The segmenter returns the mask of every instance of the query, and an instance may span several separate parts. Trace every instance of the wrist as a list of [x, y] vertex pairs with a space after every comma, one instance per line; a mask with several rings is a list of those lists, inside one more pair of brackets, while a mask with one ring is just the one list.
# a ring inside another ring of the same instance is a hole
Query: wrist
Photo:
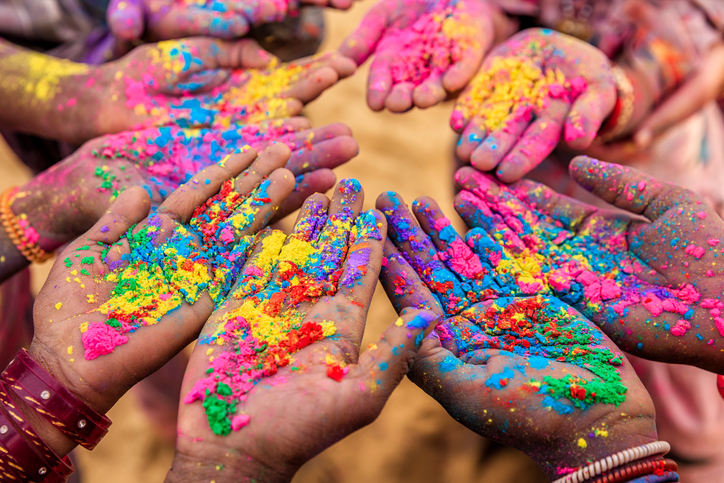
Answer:
[[217, 447], [216, 452], [210, 457], [184, 454], [177, 449], [172, 465], [165, 479], [165, 483], [195, 483], [201, 481], [213, 481], [217, 483], [252, 483], [285, 483], [291, 481], [296, 471], [282, 465], [275, 468], [256, 459], [242, 454], [235, 450]]
[[[549, 445], [550, 451], [543, 455], [530, 454], [552, 481], [565, 475], [564, 470], [574, 470], [622, 451], [657, 441], [657, 434], [651, 430], [652, 424], [650, 417], [630, 418], [622, 413], [617, 413], [622, 419], [617, 422], [610, 423], [605, 421], [600, 421], [595, 425], [567, 434], [564, 440], [566, 444], [559, 446], [553, 444]], [[606, 428], [601, 431], [594, 428]]]
[[104, 134], [99, 128], [99, 108], [102, 104], [100, 80], [100, 68], [89, 67], [84, 73], [64, 78], [59, 82], [59, 90], [62, 94], [52, 108], [50, 113], [52, 129], [57, 131], [53, 137], [70, 143], [79, 145], [89, 140]]

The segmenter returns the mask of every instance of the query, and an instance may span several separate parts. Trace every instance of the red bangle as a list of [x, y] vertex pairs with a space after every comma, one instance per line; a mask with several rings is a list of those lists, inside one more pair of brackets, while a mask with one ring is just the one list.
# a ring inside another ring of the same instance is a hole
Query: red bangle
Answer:
[[723, 399], [724, 397], [724, 376], [722, 375], [717, 375], [717, 387], [720, 394]]
[[66, 389], [29, 355], [25, 349], [21, 349], [2, 374], [2, 378], [14, 392], [45, 419], [71, 439], [85, 448], [92, 451], [108, 431], [111, 421], [106, 417], [94, 411]]
[[621, 483], [642, 476], [654, 474], [661, 475], [666, 473], [678, 471], [678, 466], [676, 462], [670, 459], [657, 460], [639, 461], [623, 467], [613, 469], [600, 475], [596, 478], [591, 480], [587, 480], [586, 483]]
[[49, 483], [64, 483], [75, 470], [71, 461], [67, 456], [61, 459], [52, 450], [35, 432], [25, 419], [20, 411], [16, 408], [7, 391], [6, 384], [0, 380], [0, 441], [0, 445], [3, 455], [7, 457], [7, 465], [13, 469], [15, 474], [21, 477], [22, 481]]

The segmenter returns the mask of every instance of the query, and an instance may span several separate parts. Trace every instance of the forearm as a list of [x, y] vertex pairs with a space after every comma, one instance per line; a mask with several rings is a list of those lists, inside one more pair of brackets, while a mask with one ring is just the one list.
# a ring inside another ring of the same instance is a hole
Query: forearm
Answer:
[[47, 138], [79, 143], [95, 136], [94, 121], [88, 117], [79, 106], [96, 104], [89, 83], [91, 68], [83, 64], [76, 63], [27, 50], [0, 39], [0, 105], [4, 106], [0, 111], [0, 127], [37, 135]]

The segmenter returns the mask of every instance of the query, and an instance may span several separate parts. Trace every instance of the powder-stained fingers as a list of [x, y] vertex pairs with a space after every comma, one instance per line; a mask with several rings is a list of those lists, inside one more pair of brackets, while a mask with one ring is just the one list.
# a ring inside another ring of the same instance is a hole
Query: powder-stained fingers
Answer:
[[[277, 209], [288, 197], [294, 188], [294, 176], [284, 168], [275, 170], [238, 206], [228, 220], [235, 227], [234, 241], [238, 242], [241, 237], [252, 235], [266, 225], [276, 213]], [[221, 244], [228, 242], [220, 239]]]
[[319, 264], [316, 268], [318, 275], [326, 279], [341, 269], [343, 261], [348, 251], [351, 231], [355, 221], [361, 210], [364, 199], [364, 193], [358, 180], [350, 178], [340, 181], [335, 188], [329, 207], [327, 219], [325, 224], [317, 239], [313, 244], [320, 252]]
[[304, 70], [303, 77], [315, 78], [317, 69], [328, 67], [333, 69], [341, 79], [351, 76], [356, 71], [356, 65], [353, 60], [345, 56], [338, 52], [325, 52], [308, 57], [292, 61], [288, 65], [293, 66], [300, 65]]
[[432, 74], [430, 77], [414, 88], [412, 95], [414, 105], [420, 108], [427, 108], [435, 105], [445, 100], [448, 95], [442, 82], [442, 76], [438, 74]]
[[393, 242], [386, 238], [384, 245], [384, 255], [383, 264], [380, 276], [380, 281], [387, 295], [395, 310], [399, 313], [406, 308], [423, 308], [435, 311], [437, 313], [442, 313], [441, 305], [410, 264], [398, 251]]
[[300, 208], [306, 199], [316, 193], [324, 193], [333, 187], [336, 181], [336, 177], [333, 171], [329, 169], [317, 169], [317, 170], [295, 177], [296, 184], [294, 190], [282, 203], [270, 222], [270, 224], [276, 223], [295, 211]]
[[279, 142], [283, 142], [289, 146], [292, 151], [305, 148], [311, 150], [318, 144], [324, 141], [332, 140], [338, 137], [346, 136], [351, 138], [352, 134], [351, 130], [347, 125], [340, 123], [335, 123], [315, 128], [309, 127], [296, 130], [283, 136], [278, 139]]
[[377, 387], [374, 391], [370, 389], [364, 391], [363, 395], [375, 399], [380, 408], [384, 404], [391, 393], [409, 371], [425, 338], [434, 328], [439, 319], [438, 315], [432, 312], [416, 309], [404, 311], [398, 319], [384, 331], [379, 341], [361, 354], [354, 375], [357, 380], [370, 381], [365, 386]]
[[293, 83], [284, 91], [279, 95], [296, 99], [305, 104], [314, 100], [326, 90], [330, 87], [337, 83], [340, 78], [338, 72], [330, 66], [322, 66], [304, 74], [297, 81]]
[[476, 79], [480, 76], [485, 75], [482, 69], [479, 74], [471, 81], [458, 98], [456, 102], [449, 122], [452, 129], [456, 132], [460, 133], [470, 122], [473, 117], [477, 115], [487, 96], [481, 96], [480, 100], [473, 100], [473, 96], [475, 88]]
[[560, 138], [563, 128], [563, 124], [570, 106], [567, 102], [559, 99], [550, 99], [549, 104], [527, 128], [515, 145], [499, 164], [497, 173], [500, 180], [507, 183], [517, 181], [543, 161], [555, 148]]
[[413, 106], [413, 101], [412, 92], [415, 86], [410, 82], [404, 82], [393, 85], [393, 86], [385, 100], [385, 106], [390, 112], [401, 113], [410, 110]]
[[570, 197], [563, 195], [544, 185], [528, 179], [522, 179], [516, 183], [511, 187], [515, 192], [524, 202], [538, 210], [548, 215], [554, 220], [561, 223], [564, 228], [573, 232], [577, 232], [583, 224], [586, 219], [598, 210], [596, 207]]
[[613, 110], [617, 99], [617, 93], [609, 65], [605, 64], [602, 68], [608, 75], [607, 79], [588, 84], [586, 88], [574, 101], [566, 119], [564, 135], [565, 141], [572, 149], [581, 150], [588, 148], [595, 138], [603, 122]]
[[302, 241], [310, 243], [316, 241], [327, 220], [327, 213], [330, 201], [324, 194], [318, 193], [307, 198], [302, 207], [289, 236], [290, 239], [295, 238]]
[[316, 136], [311, 147], [301, 147], [293, 151], [289, 161], [285, 167], [297, 175], [309, 173], [319, 169], [333, 169], [347, 162], [356, 156], [359, 152], [359, 147], [355, 139], [350, 136], [342, 135], [326, 139], [317, 139]]
[[[529, 124], [530, 120], [528, 116], [524, 116], [519, 118], [511, 118], [499, 129], [491, 131], [476, 149], [471, 153], [470, 160], [472, 166], [481, 171], [489, 171], [494, 170], [497, 166], [496, 174], [499, 178], [502, 173], [499, 164], [504, 158], [519, 141]], [[478, 119], [474, 119], [470, 122], [479, 122]]]
[[160, 215], [167, 215], [179, 223], [184, 224], [189, 221], [195, 209], [218, 192], [224, 182], [240, 173], [252, 163], [256, 157], [256, 152], [250, 148], [242, 152], [230, 155], [219, 163], [211, 165], [198, 173], [172, 193], [159, 207], [156, 213]]
[[144, 18], [143, 4], [142, 0], [111, 0], [108, 7], [106, 16], [109, 28], [115, 38], [127, 41], [139, 40], [143, 34], [145, 25]]
[[271, 145], [264, 149], [248, 168], [243, 171], [240, 175], [236, 177], [234, 184], [234, 190], [243, 195], [250, 193], [268, 176], [275, 170], [284, 167], [288, 161], [291, 153], [288, 147], [281, 143], [277, 143]]
[[396, 246], [398, 250], [410, 263], [424, 283], [438, 299], [446, 313], [453, 313], [467, 306], [470, 302], [467, 297], [470, 286], [465, 283], [440, 260], [436, 248], [430, 239], [419, 226], [416, 219], [409, 210], [402, 199], [396, 193], [388, 192], [378, 196], [377, 207], [386, 215], [388, 222], [388, 237]]
[[458, 157], [464, 161], [469, 162], [472, 154], [480, 145], [487, 135], [487, 131], [480, 123], [474, 122], [466, 125], [458, 140], [456, 147], [456, 153]]
[[367, 102], [369, 107], [374, 111], [381, 111], [385, 106], [386, 100], [393, 87], [392, 75], [390, 67], [394, 60], [394, 56], [391, 51], [385, 50], [377, 53], [374, 57], [370, 67], [367, 84]]
[[387, 25], [389, 13], [384, 3], [381, 2], [374, 5], [368, 12], [353, 33], [345, 39], [339, 49], [341, 53], [354, 61], [358, 66], [365, 62], [374, 51]]
[[424, 197], [413, 202], [413, 212], [421, 227], [430, 238], [438, 250], [437, 257], [464, 282], [471, 283], [475, 288], [474, 295], [480, 295], [477, 290], [484, 277], [492, 272], [492, 267], [483, 265], [478, 257], [462, 239], [452, 226], [449, 219], [444, 215], [433, 198]]
[[260, 116], [263, 115], [264, 119], [282, 119], [300, 115], [304, 106], [303, 102], [295, 98], [287, 97], [283, 94], [279, 94], [279, 97], [275, 97], [271, 104], [268, 98], [252, 104], [239, 107], [233, 107], [229, 117], [230, 124], [240, 124], [242, 125], [258, 121]]
[[[605, 201], [617, 207], [630, 212], [643, 215], [650, 220], [654, 221], [668, 211], [676, 206], [700, 204], [698, 195], [682, 187], [659, 181], [635, 169], [601, 161], [585, 156], [578, 156], [572, 160], [569, 169], [572, 177], [580, 185]], [[702, 203], [702, 210], [706, 209]]]
[[249, 31], [249, 22], [243, 15], [236, 15], [225, 17], [220, 16], [218, 12], [208, 9], [192, 6], [186, 6], [148, 15], [147, 37], [149, 41], [183, 38], [198, 35], [211, 37], [232, 39], [244, 36]]
[[461, 49], [460, 60], [449, 67], [442, 80], [445, 89], [449, 92], [455, 92], [465, 87], [481, 66], [483, 59], [493, 42], [494, 32], [491, 9], [487, 2], [471, 0], [465, 0], [457, 3], [454, 14], [454, 20], [455, 30], [451, 36], [453, 41]]
[[356, 219], [349, 241], [350, 247], [343, 265], [342, 273], [337, 283], [337, 293], [326, 302], [330, 307], [336, 307], [336, 311], [340, 316], [336, 318], [337, 335], [348, 340], [358, 346], [361, 342], [367, 318], [367, 314], [378, 280], [382, 262], [384, 238], [386, 231], [386, 222], [383, 215], [375, 210], [363, 211]]

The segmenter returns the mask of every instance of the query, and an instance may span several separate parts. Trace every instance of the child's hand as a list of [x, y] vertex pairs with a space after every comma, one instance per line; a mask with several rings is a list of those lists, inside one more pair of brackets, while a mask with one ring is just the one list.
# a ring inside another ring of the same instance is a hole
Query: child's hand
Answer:
[[190, 359], [182, 391], [186, 403], [180, 407], [177, 455], [168, 481], [239, 481], [240, 476], [269, 481], [288, 480], [304, 462], [328, 446], [375, 419], [394, 388], [407, 371], [425, 333], [433, 329], [432, 314], [415, 311], [389, 327], [378, 344], [360, 355], [360, 346], [368, 309], [380, 270], [385, 222], [379, 211], [360, 212], [363, 201], [362, 189], [354, 179], [340, 182], [331, 201], [321, 194], [308, 198], [290, 236], [278, 231], [264, 232], [225, 304], [211, 316]]
[[653, 404], [631, 366], [612, 341], [578, 312], [541, 287], [537, 293], [523, 293], [510, 273], [524, 269], [481, 230], [471, 230], [463, 241], [432, 199], [424, 198], [413, 203], [414, 218], [397, 194], [389, 193], [379, 197], [377, 207], [386, 215], [389, 227], [381, 282], [397, 311], [412, 307], [432, 309], [444, 319], [423, 343], [409, 378], [441, 403], [453, 417], [477, 433], [524, 451], [540, 465], [551, 479], [560, 477], [560, 469], [573, 467], [656, 439]]
[[[197, 336], [202, 326], [237, 275], [254, 235], [272, 215], [275, 209], [292, 190], [293, 178], [289, 172], [280, 168], [287, 161], [289, 150], [281, 145], [268, 149], [255, 160], [257, 154], [250, 149], [202, 171], [171, 195], [152, 215], [147, 217], [151, 202], [142, 188], [127, 189], [92, 228], [60, 254], [34, 306], [34, 337], [29, 351], [60, 383], [99, 412], [104, 413], [133, 385], [162, 366]], [[223, 186], [213, 205], [203, 204]]]
[[523, 270], [511, 275], [525, 288], [545, 287], [554, 295], [572, 305], [597, 324], [623, 349], [638, 356], [665, 362], [690, 364], [718, 373], [724, 372], [724, 360], [719, 349], [724, 342], [724, 326], [722, 292], [724, 269], [719, 262], [723, 251], [724, 222], [693, 193], [683, 188], [660, 182], [629, 168], [580, 157], [571, 163], [571, 175], [583, 186], [601, 198], [630, 214], [599, 209], [558, 194], [537, 183], [522, 181], [508, 188], [469, 168], [459, 171], [458, 182], [463, 191], [457, 196], [456, 207], [468, 224], [485, 230]]
[[[234, 124], [246, 124], [297, 115], [304, 104], [314, 99], [341, 78], [351, 75], [355, 69], [354, 63], [338, 54], [330, 53], [282, 64], [251, 40], [231, 42], [205, 38], [194, 38], [141, 46], [119, 60], [105, 64], [83, 75], [61, 80], [62, 91], [71, 93], [83, 87], [74, 104], [88, 115], [84, 121], [97, 135], [172, 124], [182, 127], [201, 127], [228, 128]], [[74, 89], [65, 89], [67, 83], [74, 83]], [[66, 106], [61, 97], [58, 102]]]
[[457, 155], [481, 171], [495, 171], [496, 176], [504, 182], [512, 182], [519, 179], [531, 170], [553, 151], [562, 135], [572, 149], [584, 149], [591, 145], [602, 123], [614, 108], [617, 92], [609, 62], [602, 52], [580, 40], [545, 29], [529, 29], [515, 35], [494, 49], [486, 58], [480, 71], [459, 98], [451, 118], [451, 127], [462, 134], [457, 147]]
[[188, 0], [111, 0], [107, 12], [108, 25], [115, 37], [128, 41], [144, 39], [150, 41], [174, 39], [192, 36], [205, 36], [232, 39], [242, 37], [249, 31], [250, 27], [266, 23], [283, 21], [288, 15], [293, 15], [298, 12], [299, 4], [326, 6], [342, 9], [351, 7], [353, 0]]
[[494, 31], [491, 7], [487, 0], [382, 0], [373, 7], [353, 34], [345, 40], [339, 51], [360, 65], [374, 53], [369, 75], [367, 99], [369, 107], [376, 111], [386, 108], [394, 112], [404, 112], [415, 106], [426, 108], [445, 100], [448, 94], [462, 89], [472, 78], [493, 41]]

